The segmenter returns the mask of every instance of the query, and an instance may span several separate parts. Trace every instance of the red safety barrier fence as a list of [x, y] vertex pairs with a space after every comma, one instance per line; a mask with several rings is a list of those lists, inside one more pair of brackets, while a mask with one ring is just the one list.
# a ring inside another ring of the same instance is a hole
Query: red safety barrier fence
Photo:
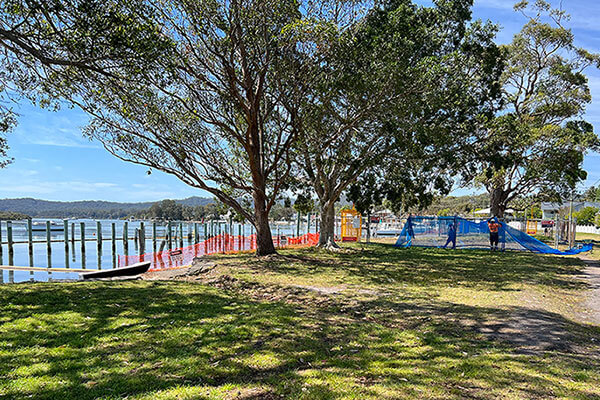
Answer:
[[[151, 261], [150, 270], [159, 270], [173, 268], [190, 265], [194, 258], [212, 254], [230, 254], [248, 251], [252, 251], [256, 249], [256, 235], [246, 236], [242, 236], [222, 234], [205, 240], [199, 243], [186, 247], [139, 255], [119, 255], [118, 260], [119, 267], [122, 267], [145, 261]], [[319, 233], [308, 233], [298, 237], [290, 237], [282, 235], [273, 237], [273, 244], [278, 248], [307, 247], [317, 245], [319, 238]]]

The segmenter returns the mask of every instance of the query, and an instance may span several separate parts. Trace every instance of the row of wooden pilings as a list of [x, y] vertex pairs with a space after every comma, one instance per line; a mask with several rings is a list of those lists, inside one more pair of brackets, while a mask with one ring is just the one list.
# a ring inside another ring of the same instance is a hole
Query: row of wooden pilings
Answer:
[[[128, 221], [123, 222], [122, 237], [117, 239], [117, 227], [115, 222], [111, 222], [110, 238], [104, 238], [102, 232], [102, 221], [96, 221], [95, 238], [86, 238], [86, 223], [63, 220], [61, 239], [52, 239], [53, 225], [50, 221], [45, 221], [45, 240], [34, 240], [32, 219], [26, 221], [27, 241], [13, 241], [13, 221], [6, 221], [6, 241], [4, 241], [4, 233], [0, 222], [0, 264], [3, 264], [3, 244], [7, 244], [8, 254], [8, 266], [14, 265], [14, 244], [28, 244], [29, 266], [34, 268], [34, 254], [33, 249], [34, 243], [46, 243], [47, 261], [48, 269], [51, 265], [52, 242], [64, 242], [65, 267], [69, 269], [69, 249], [75, 250], [75, 242], [80, 242], [82, 259], [82, 267], [85, 268], [85, 242], [97, 241], [98, 268], [101, 268], [101, 252], [104, 241], [111, 241], [113, 266], [116, 267], [117, 249], [117, 241], [122, 239], [124, 256], [129, 256], [129, 242], [134, 241], [134, 252], [140, 255], [146, 253], [146, 222], [140, 221], [139, 228], [136, 228], [133, 237], [129, 237], [129, 225]], [[250, 232], [246, 231], [245, 224], [236, 224], [230, 219], [229, 221], [217, 220], [211, 220], [207, 222], [176, 222], [168, 221], [164, 226], [165, 230], [162, 236], [159, 236], [159, 226], [157, 222], [150, 222], [152, 239], [152, 252], [158, 252], [183, 247], [186, 238], [188, 245], [200, 243], [201, 238], [205, 240], [222, 234], [244, 236], [254, 234], [254, 227], [250, 224]], [[300, 236], [301, 224], [300, 214], [296, 222], [296, 236]], [[311, 216], [309, 213], [306, 232], [310, 232], [310, 224]], [[76, 237], [76, 228], [79, 224], [79, 238]], [[276, 236], [280, 237], [279, 227]], [[184, 233], [186, 224], [188, 229]]]

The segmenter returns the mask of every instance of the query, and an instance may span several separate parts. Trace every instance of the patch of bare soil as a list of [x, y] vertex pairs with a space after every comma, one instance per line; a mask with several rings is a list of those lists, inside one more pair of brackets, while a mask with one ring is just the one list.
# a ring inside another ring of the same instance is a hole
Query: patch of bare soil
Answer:
[[554, 315], [541, 310], [525, 309], [514, 313], [505, 319], [479, 322], [476, 327], [477, 331], [483, 334], [488, 338], [505, 342], [514, 346], [516, 354], [528, 354], [537, 355], [547, 351], [555, 351], [571, 353], [580, 353], [582, 349], [575, 347], [576, 340], [569, 330], [566, 322], [558, 321]]
[[584, 321], [593, 324], [600, 325], [600, 263], [596, 260], [582, 258], [582, 261], [587, 264], [579, 278], [585, 281], [590, 286], [585, 295], [584, 306], [586, 310], [580, 317]]

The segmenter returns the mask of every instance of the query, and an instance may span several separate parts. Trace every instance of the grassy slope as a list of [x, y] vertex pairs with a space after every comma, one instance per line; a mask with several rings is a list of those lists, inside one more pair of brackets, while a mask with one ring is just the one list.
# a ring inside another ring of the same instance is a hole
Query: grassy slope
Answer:
[[[146, 282], [5, 285], [0, 287], [0, 398], [73, 399], [114, 399], [251, 398], [362, 399], [405, 398], [600, 398], [600, 362], [598, 358], [599, 327], [578, 322], [584, 285], [572, 277], [582, 268], [579, 260], [522, 254], [492, 254], [477, 251], [397, 250], [378, 243], [365, 249], [356, 246], [334, 255], [309, 249], [281, 251], [282, 256], [260, 261], [249, 255], [220, 257], [221, 271], [235, 278], [211, 285], [181, 282]], [[536, 331], [548, 332], [555, 347], [536, 352]], [[506, 321], [524, 321], [523, 316], [530, 318], [530, 327]], [[328, 295], [305, 289], [309, 288], [328, 290]]]

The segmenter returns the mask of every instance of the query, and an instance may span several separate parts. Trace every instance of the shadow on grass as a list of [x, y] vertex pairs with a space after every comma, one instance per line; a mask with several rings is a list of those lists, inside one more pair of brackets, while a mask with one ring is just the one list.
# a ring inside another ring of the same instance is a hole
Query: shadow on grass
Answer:
[[257, 260], [250, 256], [238, 258], [236, 262], [243, 262], [253, 267], [263, 268], [270, 271], [288, 275], [311, 277], [344, 274], [344, 278], [351, 277], [365, 285], [387, 285], [394, 282], [427, 287], [434, 285], [473, 287], [495, 290], [512, 290], [511, 285], [518, 282], [526, 282], [567, 289], [580, 289], [586, 286], [584, 282], [573, 280], [572, 275], [579, 273], [582, 265], [581, 260], [565, 257], [548, 256], [512, 251], [491, 253], [483, 250], [453, 250], [414, 248], [399, 249], [387, 244], [374, 244], [367, 245], [355, 245], [346, 252], [334, 253], [323, 250], [311, 249], [285, 250], [280, 253], [291, 262], [282, 262], [278, 260]]
[[[465, 306], [442, 302], [410, 303], [381, 298], [352, 305], [315, 310], [311, 315], [284, 303], [261, 303], [196, 284], [176, 283], [125, 282], [121, 283], [51, 284], [0, 286], [1, 313], [0, 342], [0, 394], [6, 398], [67, 399], [122, 398], [235, 398], [237, 392], [241, 398], [315, 398], [319, 399], [405, 397], [494, 398], [512, 391], [518, 397], [547, 398], [562, 394], [568, 397], [598, 396], [598, 359], [588, 352], [578, 352], [575, 347], [553, 348], [551, 353], [514, 355], [523, 345], [508, 339], [501, 326], [489, 326], [486, 321], [503, 321], [508, 310]], [[554, 314], [544, 313], [538, 316], [561, 328], [560, 335], [548, 338], [552, 342], [567, 340], [572, 343], [600, 335], [598, 328], [575, 324]], [[526, 309], [514, 308], [508, 313], [532, 312]]]

